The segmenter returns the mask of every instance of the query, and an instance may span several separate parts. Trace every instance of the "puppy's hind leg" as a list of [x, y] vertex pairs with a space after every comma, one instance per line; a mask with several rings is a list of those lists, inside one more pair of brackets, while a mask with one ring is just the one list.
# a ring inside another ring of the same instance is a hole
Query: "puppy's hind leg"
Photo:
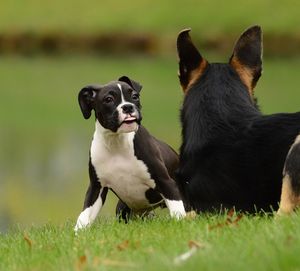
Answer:
[[123, 222], [128, 223], [129, 220], [131, 215], [132, 211], [123, 201], [119, 200], [116, 207], [116, 215], [118, 219], [119, 217], [119, 222], [125, 221]]
[[300, 204], [300, 135], [299, 135], [290, 149], [285, 162], [283, 174], [282, 190], [280, 204], [278, 212], [279, 215], [284, 214], [288, 214], [295, 210]]

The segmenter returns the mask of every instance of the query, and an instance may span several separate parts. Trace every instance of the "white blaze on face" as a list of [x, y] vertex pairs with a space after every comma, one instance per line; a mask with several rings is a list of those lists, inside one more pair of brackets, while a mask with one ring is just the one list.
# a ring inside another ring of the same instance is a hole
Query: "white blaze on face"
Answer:
[[[135, 109], [135, 105], [132, 103], [125, 101], [121, 84], [117, 84], [120, 90], [121, 94], [121, 102], [118, 106], [117, 109], [119, 117], [119, 123], [122, 123], [120, 127], [118, 128], [117, 132], [120, 133], [127, 133], [135, 131], [137, 131], [138, 127], [138, 125], [135, 121], [131, 122], [130, 122], [138, 117], [137, 114], [138, 114], [136, 110], [131, 114], [125, 114], [122, 107], [127, 104], [130, 105], [132, 105]], [[129, 123], [123, 122], [127, 120]]]

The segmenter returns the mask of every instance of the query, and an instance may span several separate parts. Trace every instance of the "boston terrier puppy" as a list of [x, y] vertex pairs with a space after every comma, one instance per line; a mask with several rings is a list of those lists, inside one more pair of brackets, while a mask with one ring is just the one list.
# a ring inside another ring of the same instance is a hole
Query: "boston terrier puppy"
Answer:
[[75, 227], [75, 231], [90, 225], [95, 219], [104, 203], [109, 189], [115, 193], [119, 199], [116, 212], [118, 216], [126, 220], [133, 214], [144, 214], [165, 203], [169, 210], [171, 217], [180, 218], [186, 215], [182, 199], [174, 177], [174, 173], [178, 165], [178, 156], [174, 150], [165, 143], [155, 138], [140, 124], [142, 118], [140, 110], [141, 108], [139, 94], [142, 88], [140, 84], [124, 76], [105, 85], [91, 85], [83, 88], [79, 93], [78, 98], [81, 110], [85, 119], [90, 118], [93, 109], [95, 113], [96, 121], [96, 127], [90, 149], [89, 164], [89, 171], [90, 183], [85, 198], [83, 210], [79, 216]]

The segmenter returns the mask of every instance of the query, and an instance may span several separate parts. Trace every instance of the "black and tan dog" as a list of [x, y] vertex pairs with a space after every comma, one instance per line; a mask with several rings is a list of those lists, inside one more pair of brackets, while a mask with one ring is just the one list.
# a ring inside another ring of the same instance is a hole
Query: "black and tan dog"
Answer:
[[188, 29], [181, 32], [178, 37], [177, 44], [179, 59], [179, 79], [185, 95], [181, 113], [183, 143], [181, 147], [180, 162], [178, 173], [178, 180], [184, 193], [187, 210], [193, 209], [197, 211], [208, 211], [234, 207], [238, 210], [253, 212], [261, 210], [270, 211], [278, 209], [280, 213], [290, 213], [300, 202], [300, 112], [291, 114], [285, 113], [269, 115], [263, 115], [257, 107], [253, 90], [261, 74], [262, 68], [262, 35], [260, 26], [253, 26], [243, 33], [237, 42], [229, 62], [224, 64], [216, 63], [211, 64], [203, 58], [191, 40]]

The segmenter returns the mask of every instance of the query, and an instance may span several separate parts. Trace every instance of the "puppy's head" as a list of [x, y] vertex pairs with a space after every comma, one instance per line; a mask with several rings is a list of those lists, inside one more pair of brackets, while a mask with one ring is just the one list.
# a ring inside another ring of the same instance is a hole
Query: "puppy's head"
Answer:
[[93, 109], [94, 110], [96, 118], [103, 127], [117, 133], [126, 133], [136, 131], [142, 119], [140, 110], [141, 108], [139, 94], [142, 87], [141, 85], [125, 76], [123, 76], [117, 80], [119, 81], [114, 81], [102, 86], [103, 85], [90, 85], [85, 87], [79, 92], [78, 99], [81, 110], [85, 119], [90, 118]]

